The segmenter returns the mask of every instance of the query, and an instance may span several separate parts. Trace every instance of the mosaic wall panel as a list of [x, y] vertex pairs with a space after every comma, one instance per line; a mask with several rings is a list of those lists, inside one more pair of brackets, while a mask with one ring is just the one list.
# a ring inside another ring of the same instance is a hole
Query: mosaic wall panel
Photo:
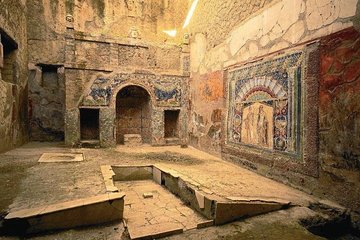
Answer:
[[157, 106], [166, 107], [177, 107], [181, 106], [183, 101], [182, 94], [187, 84], [186, 78], [178, 76], [162, 76], [151, 74], [129, 73], [120, 73], [107, 77], [102, 76], [96, 78], [91, 85], [89, 90], [86, 92], [82, 102], [82, 106], [109, 106], [110, 103], [114, 96], [114, 91], [124, 84], [140, 84], [150, 91], [152, 96], [154, 96]]
[[229, 89], [228, 137], [228, 142], [231, 143], [245, 145], [284, 152], [295, 152], [299, 149], [300, 139], [298, 135], [300, 131], [301, 89], [303, 62], [303, 52], [296, 52], [291, 54], [277, 57], [272, 59], [263, 60], [229, 71], [228, 75]]
[[165, 106], [173, 107], [180, 106], [181, 104], [181, 93], [182, 95], [181, 86], [181, 81], [177, 81], [175, 78], [171, 80], [167, 79], [159, 80], [155, 81], [154, 86], [154, 91], [158, 105], [158, 106], [167, 107]]

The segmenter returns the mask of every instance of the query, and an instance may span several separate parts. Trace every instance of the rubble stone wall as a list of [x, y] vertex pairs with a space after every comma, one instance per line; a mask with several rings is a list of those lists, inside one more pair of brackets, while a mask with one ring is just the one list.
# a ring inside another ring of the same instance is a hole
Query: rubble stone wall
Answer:
[[[6, 0], [0, 2], [0, 28], [3, 40], [4, 42], [5, 34], [17, 43], [18, 47], [10, 53], [11, 56], [5, 56], [6, 46], [1, 46], [0, 63], [0, 91], [0, 152], [8, 150], [14, 147], [19, 146], [28, 140], [27, 95], [27, 48], [26, 10], [25, 1], [21, 0]], [[4, 62], [4, 57], [9, 59]]]

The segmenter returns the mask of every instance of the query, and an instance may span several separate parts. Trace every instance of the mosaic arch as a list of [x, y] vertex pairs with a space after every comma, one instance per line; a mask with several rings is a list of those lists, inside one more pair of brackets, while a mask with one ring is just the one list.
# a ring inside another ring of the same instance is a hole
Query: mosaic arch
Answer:
[[296, 52], [294, 53], [278, 57], [264, 61], [261, 60], [252, 64], [232, 70], [228, 72], [229, 88], [228, 116], [227, 125], [228, 136], [227, 142], [233, 144], [245, 145], [283, 152], [297, 153], [299, 149], [300, 135], [301, 88], [303, 65], [303, 52]]
[[81, 105], [84, 106], [113, 106], [115, 103], [115, 97], [118, 91], [123, 88], [130, 85], [135, 85], [144, 88], [148, 92], [151, 97], [152, 104], [159, 107], [181, 107], [183, 100], [184, 88], [186, 88], [187, 83], [186, 78], [179, 76], [158, 75], [152, 74], [130, 73], [118, 73], [107, 76], [97, 76], [85, 92]]

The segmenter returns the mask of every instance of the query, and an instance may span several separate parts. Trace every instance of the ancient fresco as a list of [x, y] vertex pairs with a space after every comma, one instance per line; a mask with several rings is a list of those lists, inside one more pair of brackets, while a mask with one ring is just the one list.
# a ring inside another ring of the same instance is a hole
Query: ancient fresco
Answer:
[[160, 76], [152, 74], [145, 74], [135, 73], [131, 74], [127, 73], [119, 73], [110, 77], [100, 76], [95, 79], [92, 83], [89, 90], [86, 92], [82, 102], [82, 106], [109, 106], [114, 96], [114, 91], [124, 85], [132, 84], [137, 85], [144, 86], [155, 99], [157, 106], [166, 107], [180, 107], [183, 99], [182, 96], [183, 89], [187, 86], [187, 82], [185, 78], [178, 76]]
[[303, 52], [296, 52], [291, 54], [257, 62], [252, 64], [229, 71], [228, 75], [229, 85], [229, 102], [228, 125], [228, 141], [231, 143], [240, 144], [279, 151], [296, 152], [299, 145], [298, 134], [300, 127], [301, 85]]
[[222, 98], [224, 94], [223, 87], [223, 80], [222, 73], [221, 71], [217, 71], [209, 74], [202, 75], [201, 78], [199, 85], [199, 89], [201, 100], [205, 101], [206, 102], [217, 101]]

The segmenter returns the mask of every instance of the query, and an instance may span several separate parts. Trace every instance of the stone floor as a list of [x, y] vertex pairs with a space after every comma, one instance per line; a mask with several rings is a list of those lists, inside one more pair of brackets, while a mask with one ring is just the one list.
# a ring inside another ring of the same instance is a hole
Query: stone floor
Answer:
[[130, 235], [132, 239], [136, 237], [145, 236], [155, 231], [167, 232], [171, 232], [175, 230], [186, 231], [192, 229], [196, 229], [198, 225], [208, 221], [208, 220], [184, 204], [180, 199], [176, 197], [163, 187], [151, 180], [142, 180], [140, 181], [116, 181], [115, 186], [121, 191], [126, 193], [125, 200], [124, 216], [128, 229]]
[[[0, 186], [1, 190], [0, 201], [0, 214], [4, 215], [9, 211], [50, 204], [97, 195], [106, 192], [100, 168], [103, 164], [116, 165], [151, 164], [159, 164], [177, 171], [196, 181], [204, 188], [209, 189], [224, 197], [245, 197], [288, 200], [297, 206], [287, 210], [283, 210], [251, 218], [226, 225], [197, 230], [191, 230], [168, 239], [239, 239], [231, 237], [256, 229], [258, 225], [252, 222], [261, 221], [265, 229], [269, 227], [281, 235], [289, 227], [301, 236], [306, 235], [310, 239], [320, 239], [308, 232], [297, 223], [298, 218], [316, 214], [306, 207], [312, 202], [317, 202], [315, 198], [304, 193], [256, 174], [233, 164], [192, 148], [182, 148], [178, 146], [164, 147], [153, 147], [147, 146], [135, 148], [130, 148], [123, 146], [111, 149], [75, 149], [67, 148], [58, 143], [44, 143], [32, 142], [21, 147], [0, 155]], [[129, 237], [122, 222], [116, 222], [111, 224], [50, 233], [26, 237], [33, 239], [128, 239]], [[80, 162], [38, 163], [40, 156], [44, 153], [83, 153], [85, 160]], [[18, 239], [9, 237], [0, 237], [0, 239]]]

